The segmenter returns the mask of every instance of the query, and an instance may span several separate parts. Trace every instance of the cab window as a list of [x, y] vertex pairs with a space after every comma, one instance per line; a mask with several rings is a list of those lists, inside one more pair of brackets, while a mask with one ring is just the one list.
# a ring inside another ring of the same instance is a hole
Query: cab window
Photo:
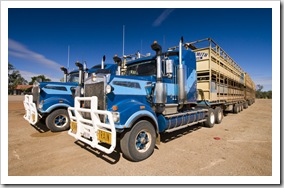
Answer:
[[154, 60], [150, 60], [152, 61], [147, 61], [141, 62], [131, 65], [127, 66], [127, 68], [126, 75], [131, 76], [152, 76], [156, 75], [156, 61]]

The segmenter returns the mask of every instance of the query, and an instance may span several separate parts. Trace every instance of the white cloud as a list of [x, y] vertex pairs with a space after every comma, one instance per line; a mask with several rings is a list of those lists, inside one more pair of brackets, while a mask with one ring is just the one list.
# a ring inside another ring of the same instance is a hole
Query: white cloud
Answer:
[[57, 70], [57, 71], [60, 70], [61, 65], [52, 60], [49, 59], [45, 57], [45, 56], [33, 51], [28, 49], [27, 47], [20, 43], [12, 39], [9, 39], [9, 45], [8, 43], [9, 52], [8, 50], [9, 55], [19, 58], [25, 59], [33, 62], [38, 63], [47, 67]]
[[153, 26], [156, 27], [160, 26], [163, 21], [171, 14], [169, 13], [171, 13], [176, 9], [171, 8], [169, 9], [167, 9], [164, 11], [162, 13], [153, 23]]
[[262, 85], [263, 87], [263, 91], [273, 90], [272, 89], [272, 77], [270, 76], [257, 76], [253, 78], [253, 80], [257, 88], [257, 85]]
[[[31, 81], [31, 77], [42, 75], [41, 73], [28, 72], [28, 71], [19, 70], [20, 73], [23, 78], [24, 78], [29, 82]], [[56, 78], [49, 75], [45, 74], [45, 77], [51, 79], [51, 81], [58, 82], [60, 81], [60, 78]], [[63, 78], [63, 75], [62, 76]]]

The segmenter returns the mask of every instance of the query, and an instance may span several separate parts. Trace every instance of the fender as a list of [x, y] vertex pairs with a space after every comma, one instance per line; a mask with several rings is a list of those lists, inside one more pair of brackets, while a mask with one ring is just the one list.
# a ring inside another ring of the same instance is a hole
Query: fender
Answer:
[[117, 112], [121, 113], [120, 114], [120, 122], [116, 124], [116, 127], [120, 129], [127, 128], [131, 128], [135, 122], [136, 121], [140, 118], [145, 117], [150, 118], [154, 123], [154, 125], [157, 131], [159, 130], [158, 127], [158, 122], [154, 112], [150, 106], [144, 103], [144, 104], [134, 99], [128, 99], [121, 101], [115, 106], [117, 106], [119, 110]]
[[159, 130], [158, 125], [157, 119], [151, 112], [144, 110], [140, 110], [142, 111], [139, 111], [131, 115], [129, 119], [126, 121], [125, 125], [127, 128], [131, 128], [137, 120], [143, 117], [147, 117], [151, 119], [152, 121], [153, 119], [154, 125], [156, 128], [156, 130], [157, 134]]
[[67, 108], [73, 106], [75, 106], [70, 102], [74, 102], [75, 101], [70, 101], [66, 99], [62, 98], [49, 98], [46, 100], [44, 100], [44, 105], [43, 103], [42, 108], [39, 108], [39, 111], [42, 113], [50, 113], [55, 109], [60, 108], [64, 107], [62, 108]]

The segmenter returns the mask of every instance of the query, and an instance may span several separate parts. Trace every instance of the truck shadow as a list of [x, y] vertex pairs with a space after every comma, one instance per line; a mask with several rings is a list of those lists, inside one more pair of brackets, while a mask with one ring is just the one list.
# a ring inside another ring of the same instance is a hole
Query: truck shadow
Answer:
[[[127, 161], [129, 159], [125, 158], [121, 152], [119, 140], [118, 138], [116, 147], [115, 149], [111, 154], [107, 154], [97, 149], [93, 148], [87, 144], [84, 143], [78, 140], [74, 142], [76, 144], [87, 151], [91, 153], [97, 157], [100, 158], [106, 162], [110, 163], [111, 164], [116, 164], [120, 159], [122, 155]], [[166, 143], [178, 138], [179, 138], [193, 132], [198, 130], [202, 128], [203, 127], [202, 124], [196, 124], [198, 125], [193, 125], [179, 130], [168, 133], [161, 133], [160, 138], [161, 142]], [[159, 149], [157, 148], [159, 147], [155, 146], [156, 149]]]
[[202, 128], [203, 127], [202, 124], [198, 124], [194, 125], [191, 125], [193, 126], [186, 127], [182, 129], [167, 133], [165, 132], [166, 133], [161, 133], [160, 136], [160, 141], [164, 143], [166, 143], [173, 140], [181, 137], [188, 134], [198, 130]]
[[111, 154], [107, 154], [97, 149], [93, 148], [87, 144], [84, 143], [77, 140], [77, 141], [73, 142], [82, 148], [86, 150], [94, 155], [99, 158], [100, 158], [106, 162], [110, 163], [111, 164], [116, 164], [119, 160], [121, 156], [121, 152], [119, 144], [118, 143], [115, 149]]
[[31, 124], [31, 126], [37, 130], [38, 132], [43, 133], [50, 131], [48, 127], [46, 126], [45, 121], [46, 120], [41, 119], [39, 122], [34, 125]]

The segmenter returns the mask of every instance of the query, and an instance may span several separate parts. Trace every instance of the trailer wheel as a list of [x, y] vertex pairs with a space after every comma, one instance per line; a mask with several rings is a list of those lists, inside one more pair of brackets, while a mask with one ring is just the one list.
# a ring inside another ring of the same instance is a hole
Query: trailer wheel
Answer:
[[147, 158], [153, 153], [156, 141], [156, 133], [154, 128], [153, 125], [149, 122], [145, 120], [140, 120], [142, 121], [137, 122], [131, 130], [125, 133], [120, 141], [120, 144], [121, 150], [125, 157], [130, 160], [133, 161], [138, 162], [136, 161], [141, 161]]
[[248, 103], [249, 106], [253, 105], [252, 104], [251, 100], [249, 100]]
[[243, 111], [243, 104], [242, 103], [238, 106], [240, 106], [240, 111]]
[[220, 124], [222, 122], [223, 116], [223, 111], [220, 107], [216, 107], [214, 111], [215, 117], [215, 122], [216, 124]]
[[235, 104], [233, 108], [233, 113], [236, 114], [239, 112], [239, 109], [237, 104]]
[[247, 109], [248, 107], [248, 103], [246, 101], [244, 104], [244, 109]]
[[215, 122], [215, 114], [213, 109], [209, 108], [208, 110], [208, 114], [207, 119], [204, 124], [205, 124], [206, 127], [212, 128], [214, 126]]
[[58, 109], [50, 113], [46, 118], [46, 125], [52, 132], [56, 132], [63, 131], [69, 129], [70, 125], [70, 121], [69, 116], [67, 110], [63, 109]]

